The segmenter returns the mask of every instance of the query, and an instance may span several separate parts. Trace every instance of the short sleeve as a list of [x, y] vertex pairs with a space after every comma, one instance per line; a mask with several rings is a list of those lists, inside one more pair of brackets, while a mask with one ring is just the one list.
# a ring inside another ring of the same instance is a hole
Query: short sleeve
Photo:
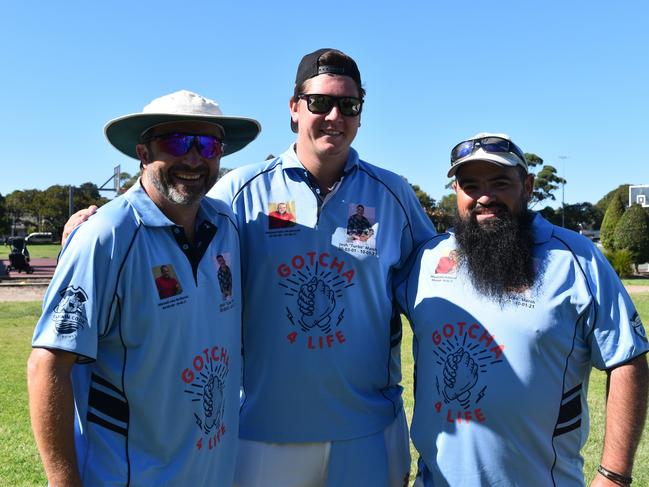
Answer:
[[406, 228], [404, 228], [402, 238], [402, 245], [401, 266], [405, 265], [409, 260], [412, 254], [419, 248], [421, 244], [427, 241], [436, 234], [435, 228], [427, 215], [423, 209], [413, 190], [404, 182], [405, 189], [402, 191], [403, 195], [402, 204], [405, 210], [408, 222]]
[[626, 362], [648, 351], [649, 345], [643, 324], [632, 300], [618, 277], [608, 262], [596, 249], [593, 261], [594, 266], [590, 270], [588, 277], [591, 281], [590, 285], [595, 294], [595, 306], [591, 307], [588, 317], [589, 329], [592, 333], [591, 343], [591, 359], [594, 366], [600, 369], [607, 369]]
[[113, 258], [113, 232], [104, 232], [103, 238], [97, 227], [98, 219], [93, 218], [76, 231], [62, 253], [52, 280], [45, 295], [41, 316], [36, 326], [32, 342], [32, 347], [58, 349], [74, 353], [80, 356], [80, 361], [96, 359], [99, 337], [107, 332], [115, 294], [116, 276], [120, 263]]

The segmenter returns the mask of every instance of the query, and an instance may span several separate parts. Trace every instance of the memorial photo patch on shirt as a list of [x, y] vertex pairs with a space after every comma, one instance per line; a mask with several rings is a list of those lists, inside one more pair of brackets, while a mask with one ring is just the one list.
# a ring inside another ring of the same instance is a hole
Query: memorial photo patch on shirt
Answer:
[[332, 244], [345, 252], [373, 256], [377, 256], [376, 240], [379, 224], [376, 219], [376, 208], [367, 206], [360, 203], [349, 203], [345, 228], [337, 228], [332, 237]]
[[73, 286], [69, 286], [59, 292], [61, 299], [59, 303], [54, 310], [52, 317], [57, 334], [73, 337], [82, 329], [87, 327], [88, 323], [85, 304], [88, 300], [86, 292], [80, 287]]
[[431, 282], [449, 282], [454, 281], [457, 277], [458, 256], [456, 250], [451, 250], [449, 251], [445, 251], [440, 256], [436, 263], [434, 263], [435, 267], [430, 275]]
[[296, 224], [296, 219], [295, 215], [296, 211], [294, 201], [282, 201], [278, 202], [272, 202], [268, 204], [268, 229], [273, 230], [284, 229], [294, 227]]
[[442, 274], [446, 275], [451, 274], [455, 274], [457, 267], [457, 251], [449, 251], [448, 255], [440, 257], [435, 270], [435, 274]]
[[172, 265], [170, 264], [162, 264], [164, 265], [157, 266], [153, 268], [153, 275], [160, 299], [166, 299], [177, 295], [181, 293], [182, 289], [176, 275]]
[[215, 264], [221, 297], [222, 302], [220, 305], [220, 311], [226, 311], [233, 307], [233, 278], [230, 266], [231, 260], [231, 254], [228, 252], [220, 252], [215, 258]]

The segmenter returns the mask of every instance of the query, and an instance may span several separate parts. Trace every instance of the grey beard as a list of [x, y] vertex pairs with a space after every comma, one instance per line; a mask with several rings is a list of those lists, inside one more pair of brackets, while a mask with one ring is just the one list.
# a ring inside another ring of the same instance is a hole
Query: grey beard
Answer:
[[162, 171], [156, 171], [147, 178], [153, 186], [166, 200], [179, 205], [192, 205], [199, 202], [209, 190], [216, 182], [217, 177], [209, 178], [203, 190], [194, 192], [183, 192], [178, 190], [172, 183], [167, 173], [163, 173]]

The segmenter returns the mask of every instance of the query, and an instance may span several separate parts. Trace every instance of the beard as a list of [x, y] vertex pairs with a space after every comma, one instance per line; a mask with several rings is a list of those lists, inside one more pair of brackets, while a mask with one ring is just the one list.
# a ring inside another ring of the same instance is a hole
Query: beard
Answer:
[[458, 264], [467, 271], [474, 287], [478, 292], [496, 301], [502, 305], [534, 286], [536, 273], [533, 256], [534, 241], [532, 227], [533, 214], [529, 212], [523, 202], [520, 213], [516, 217], [503, 205], [496, 205], [500, 210], [496, 216], [479, 224], [476, 217], [479, 207], [474, 208], [468, 217], [461, 217], [456, 209], [454, 224], [455, 235], [458, 247]]
[[180, 205], [192, 205], [200, 201], [216, 182], [218, 178], [218, 171], [213, 175], [209, 173], [209, 168], [205, 174], [205, 170], [197, 170], [183, 164], [179, 164], [174, 166], [171, 170], [186, 173], [197, 173], [205, 176], [205, 183], [201, 185], [184, 185], [173, 180], [169, 170], [164, 171], [160, 168], [155, 168], [151, 167], [151, 172], [149, 180], [153, 187], [168, 201]]

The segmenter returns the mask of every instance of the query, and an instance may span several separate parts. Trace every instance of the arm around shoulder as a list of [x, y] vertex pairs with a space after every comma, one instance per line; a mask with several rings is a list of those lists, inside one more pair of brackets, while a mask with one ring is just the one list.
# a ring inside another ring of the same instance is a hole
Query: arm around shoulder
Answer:
[[74, 403], [72, 385], [70, 374], [77, 357], [72, 353], [53, 349], [33, 348], [28, 363], [28, 384], [30, 415], [36, 441], [50, 486], [82, 486], [77, 463], [74, 442]]

